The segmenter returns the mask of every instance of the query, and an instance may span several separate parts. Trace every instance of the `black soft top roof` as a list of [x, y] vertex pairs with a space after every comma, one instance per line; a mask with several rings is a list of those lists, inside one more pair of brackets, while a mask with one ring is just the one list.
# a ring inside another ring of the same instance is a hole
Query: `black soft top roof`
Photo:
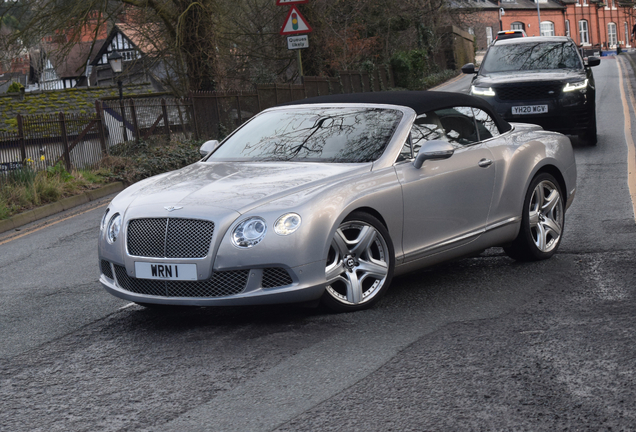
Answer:
[[280, 105], [317, 104], [363, 103], [405, 106], [412, 108], [418, 115], [429, 111], [452, 107], [467, 106], [481, 109], [491, 116], [502, 132], [510, 130], [511, 126], [494, 111], [489, 103], [482, 99], [462, 93], [427, 91], [386, 91], [382, 92], [374, 92], [341, 94], [321, 96], [298, 100]]

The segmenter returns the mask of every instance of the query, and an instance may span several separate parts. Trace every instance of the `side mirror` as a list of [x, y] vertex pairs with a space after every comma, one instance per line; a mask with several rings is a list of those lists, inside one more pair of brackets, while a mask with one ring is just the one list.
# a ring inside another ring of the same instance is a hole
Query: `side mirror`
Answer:
[[200, 153], [203, 157], [214, 151], [219, 145], [219, 141], [217, 140], [211, 140], [204, 142], [200, 148]]
[[598, 66], [599, 65], [601, 61], [600, 58], [592, 56], [587, 58], [587, 66], [590, 67]]
[[463, 65], [461, 69], [462, 73], [467, 74], [473, 74], [476, 72], [475, 69], [475, 65], [472, 63], [468, 63], [468, 64]]
[[451, 144], [446, 141], [440, 140], [432, 140], [426, 142], [422, 145], [414, 162], [415, 168], [420, 169], [426, 160], [438, 160], [450, 158], [454, 153], [455, 148]]

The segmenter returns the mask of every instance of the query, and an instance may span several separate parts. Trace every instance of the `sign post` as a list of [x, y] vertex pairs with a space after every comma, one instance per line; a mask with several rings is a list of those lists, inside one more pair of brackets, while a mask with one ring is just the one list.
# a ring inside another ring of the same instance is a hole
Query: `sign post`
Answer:
[[283, 26], [280, 31], [280, 35], [287, 35], [288, 50], [297, 50], [297, 55], [299, 75], [302, 77], [303, 73], [301, 53], [301, 49], [309, 47], [308, 35], [294, 36], [303, 33], [308, 33], [312, 31], [311, 27], [294, 4], [309, 2], [307, 0], [277, 0], [277, 5], [281, 5], [292, 4], [286, 18]]

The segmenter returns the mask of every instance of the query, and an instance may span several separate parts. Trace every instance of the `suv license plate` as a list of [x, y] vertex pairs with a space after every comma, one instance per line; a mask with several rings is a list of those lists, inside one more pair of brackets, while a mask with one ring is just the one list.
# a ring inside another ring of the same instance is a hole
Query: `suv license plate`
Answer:
[[516, 106], [512, 107], [512, 115], [516, 115], [537, 114], [548, 113], [548, 105], [529, 105], [527, 106]]
[[197, 280], [197, 268], [196, 264], [177, 264], [157, 263], [135, 262], [135, 274], [136, 278], [145, 279], [176, 280]]

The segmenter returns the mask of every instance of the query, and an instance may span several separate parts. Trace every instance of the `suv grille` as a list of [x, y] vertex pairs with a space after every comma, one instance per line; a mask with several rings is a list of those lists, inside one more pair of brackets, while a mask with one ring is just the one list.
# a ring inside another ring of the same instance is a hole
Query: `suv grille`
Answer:
[[563, 84], [547, 84], [542, 83], [533, 85], [523, 84], [508, 85], [494, 88], [497, 96], [500, 100], [510, 100], [521, 101], [526, 100], [549, 99], [555, 98], [561, 94], [563, 86]]
[[249, 270], [225, 271], [215, 272], [210, 279], [197, 281], [169, 281], [146, 279], [141, 279], [129, 277], [124, 266], [114, 265], [118, 285], [123, 289], [127, 291], [139, 294], [172, 297], [219, 297], [233, 295], [241, 293], [245, 289], [249, 274]]
[[204, 258], [208, 253], [214, 231], [214, 222], [194, 219], [166, 218], [145, 218], [129, 220], [127, 232], [127, 245], [129, 254], [136, 256], [164, 258]]

